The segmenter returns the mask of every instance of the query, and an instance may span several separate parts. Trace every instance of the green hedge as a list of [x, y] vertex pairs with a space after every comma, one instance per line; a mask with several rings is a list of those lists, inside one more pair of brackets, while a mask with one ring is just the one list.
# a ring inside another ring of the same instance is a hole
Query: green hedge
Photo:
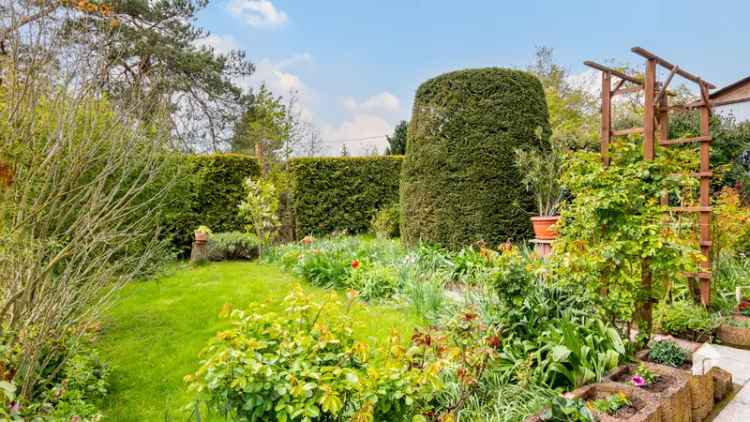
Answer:
[[292, 159], [289, 166], [294, 186], [292, 197], [295, 218], [296, 232], [298, 236], [328, 234], [335, 231], [346, 231], [350, 233], [360, 233], [368, 230], [372, 217], [378, 209], [398, 201], [400, 172], [403, 157], [399, 156], [377, 157], [307, 158]]
[[244, 196], [243, 181], [248, 177], [259, 177], [260, 167], [254, 157], [237, 154], [215, 154], [213, 155], [184, 155], [180, 157], [181, 171], [182, 176], [173, 192], [166, 214], [166, 231], [180, 254], [184, 255], [189, 251], [193, 238], [193, 231], [200, 225], [206, 225], [216, 232], [244, 231], [245, 222], [238, 215], [237, 208]]
[[481, 240], [495, 244], [511, 239], [529, 238], [531, 233], [528, 211], [534, 210], [531, 197], [521, 184], [519, 172], [513, 164], [515, 147], [544, 147], [550, 134], [545, 96], [540, 80], [525, 72], [498, 68], [486, 68], [453, 72], [431, 79], [420, 86], [417, 92], [407, 138], [408, 142], [401, 180], [402, 238], [409, 245], [423, 240], [450, 248], [456, 248]]

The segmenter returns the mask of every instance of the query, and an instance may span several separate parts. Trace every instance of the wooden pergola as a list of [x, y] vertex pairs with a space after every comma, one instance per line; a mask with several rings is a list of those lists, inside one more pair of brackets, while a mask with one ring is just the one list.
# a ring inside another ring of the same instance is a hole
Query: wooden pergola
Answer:
[[[710, 145], [712, 141], [710, 122], [712, 110], [716, 107], [746, 102], [750, 102], [750, 77], [744, 79], [712, 93], [716, 86], [645, 49], [635, 46], [631, 51], [645, 59], [645, 71], [643, 77], [635, 77], [612, 68], [587, 60], [586, 65], [600, 71], [602, 78], [601, 101], [601, 125], [600, 140], [603, 165], [608, 166], [610, 161], [609, 147], [612, 137], [643, 134], [643, 160], [654, 160], [657, 140], [660, 147], [696, 143], [700, 144], [700, 160], [699, 171], [691, 174], [700, 179], [699, 198], [699, 205], [687, 207], [671, 207], [674, 212], [699, 214], [698, 224], [700, 229], [700, 247], [705, 259], [699, 272], [687, 274], [690, 279], [698, 280], [701, 304], [708, 305], [711, 299], [711, 281], [712, 277], [710, 257], [711, 239], [711, 226], [710, 181], [713, 174], [710, 165]], [[643, 92], [644, 102], [644, 121], [642, 127], [614, 131], [612, 125], [613, 98], [620, 94]], [[669, 139], [669, 113], [677, 110], [699, 111], [700, 115], [701, 129], [699, 136], [679, 139]], [[669, 87], [676, 75], [696, 84], [700, 93], [700, 100], [686, 105], [670, 105], [670, 97], [674, 95], [669, 91]], [[651, 288], [652, 276], [646, 262], [642, 276], [643, 287]], [[657, 65], [670, 72], [663, 82], [657, 81]], [[662, 197], [662, 204], [668, 205], [668, 198]], [[613, 85], [614, 77], [618, 81]]]

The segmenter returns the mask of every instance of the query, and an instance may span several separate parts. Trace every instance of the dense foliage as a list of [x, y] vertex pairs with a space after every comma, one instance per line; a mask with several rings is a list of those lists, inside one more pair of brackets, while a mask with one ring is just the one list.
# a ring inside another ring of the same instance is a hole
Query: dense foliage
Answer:
[[406, 151], [408, 127], [408, 122], [402, 120], [395, 128], [393, 134], [386, 138], [388, 145], [385, 152], [385, 155], [404, 155]]
[[384, 207], [378, 210], [373, 217], [371, 221], [371, 230], [378, 238], [390, 238], [399, 237], [400, 233], [400, 206], [397, 204], [393, 204]]
[[657, 309], [655, 317], [656, 321], [656, 326], [662, 331], [677, 337], [689, 339], [690, 341], [702, 342], [710, 341], [713, 337], [713, 333], [719, 324], [719, 319], [705, 308], [702, 305], [696, 304], [691, 301], [678, 301], [671, 303], [662, 303]]
[[444, 365], [439, 350], [423, 340], [404, 348], [396, 335], [381, 351], [372, 351], [367, 344], [354, 339], [352, 322], [346, 313], [353, 303], [340, 304], [334, 295], [323, 304], [315, 303], [298, 291], [285, 298], [286, 309], [284, 313], [267, 312], [262, 306], [253, 306], [246, 311], [237, 310], [231, 311], [234, 327], [218, 334], [205, 351], [206, 359], [194, 375], [186, 377], [191, 389], [199, 393], [199, 399], [205, 400], [211, 409], [241, 420], [355, 420], [404, 421], [421, 414], [441, 384], [439, 375]]
[[239, 205], [245, 197], [244, 182], [247, 178], [260, 176], [260, 169], [256, 160], [252, 157], [236, 154], [214, 154], [212, 155], [180, 155], [183, 176], [170, 197], [170, 206], [166, 216], [166, 231], [179, 253], [184, 254], [188, 251], [193, 239], [193, 230], [200, 225], [205, 225], [217, 232], [244, 231], [245, 222], [238, 212]]
[[215, 261], [229, 260], [250, 259], [257, 257], [259, 252], [259, 242], [257, 236], [253, 234], [242, 232], [224, 232], [220, 233], [214, 233], [210, 235], [208, 243], [208, 259]]
[[487, 68], [454, 72], [439, 76], [422, 84], [417, 91], [408, 137], [407, 153], [402, 172], [401, 196], [402, 218], [402, 238], [409, 245], [420, 241], [431, 242], [454, 249], [482, 240], [494, 245], [509, 239], [530, 238], [529, 212], [533, 209], [532, 199], [521, 184], [518, 170], [514, 165], [514, 148], [544, 148], [549, 136], [546, 102], [540, 81], [526, 72], [496, 68]]
[[688, 352], [673, 341], [666, 340], [662, 340], [651, 345], [649, 353], [649, 359], [656, 363], [674, 367], [681, 367], [684, 363], [688, 361]]
[[293, 179], [293, 209], [295, 217], [297, 234], [300, 238], [307, 235], [324, 235], [334, 232], [363, 233], [369, 229], [369, 223], [377, 210], [398, 200], [399, 176], [403, 158], [399, 156], [382, 157], [332, 158], [302, 158], [290, 160], [289, 170]]
[[[592, 293], [607, 291], [607, 310], [613, 318], [631, 321], [637, 307], [640, 312], [638, 320], [643, 324], [641, 332], [649, 334], [651, 326], [651, 304], [663, 297], [677, 274], [695, 270], [702, 258], [695, 242], [689, 238], [690, 226], [675, 215], [665, 229], [664, 221], [667, 208], [659, 202], [663, 194], [681, 198], [684, 191], [694, 185], [694, 181], [681, 174], [687, 166], [680, 155], [673, 156], [664, 151], [653, 162], [641, 159], [640, 145], [629, 141], [612, 145], [612, 164], [603, 168], [598, 153], [578, 152], [566, 161], [563, 182], [574, 198], [563, 208], [560, 229], [561, 237], [555, 245], [556, 253], [553, 258], [557, 274], [568, 283], [589, 288]], [[644, 279], [650, 280], [651, 284], [643, 284]]]

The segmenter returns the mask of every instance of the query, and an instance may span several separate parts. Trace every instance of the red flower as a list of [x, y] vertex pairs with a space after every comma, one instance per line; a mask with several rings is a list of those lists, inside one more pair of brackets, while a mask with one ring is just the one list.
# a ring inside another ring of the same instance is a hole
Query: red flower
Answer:
[[491, 347], [496, 349], [500, 349], [501, 343], [499, 336], [492, 336], [487, 339], [487, 344]]
[[360, 261], [358, 259], [354, 259], [351, 263], [352, 270], [353, 269], [357, 270], [360, 266]]
[[479, 316], [475, 313], [471, 312], [468, 312], [463, 315], [463, 320], [468, 322], [476, 319]]

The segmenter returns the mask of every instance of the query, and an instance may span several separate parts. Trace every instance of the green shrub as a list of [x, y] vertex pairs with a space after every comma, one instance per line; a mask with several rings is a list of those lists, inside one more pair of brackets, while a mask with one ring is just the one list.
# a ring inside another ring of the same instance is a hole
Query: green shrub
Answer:
[[688, 361], [688, 352], [673, 341], [663, 340], [654, 343], [650, 348], [649, 359], [654, 362], [660, 364], [678, 368]]
[[170, 195], [170, 204], [165, 217], [165, 234], [171, 237], [174, 246], [180, 254], [185, 255], [189, 252], [193, 239], [193, 228], [203, 225], [210, 227], [216, 232], [243, 231], [245, 224], [243, 218], [239, 216], [238, 208], [245, 195], [243, 182], [249, 177], [257, 177], [261, 173], [257, 161], [254, 157], [237, 154], [215, 154], [211, 155], [179, 155], [184, 176]]
[[[426, 359], [427, 345], [415, 345], [407, 351], [396, 338], [392, 338], [380, 355], [370, 350], [367, 344], [355, 341], [350, 319], [345, 311], [355, 304], [350, 302], [345, 307], [333, 297], [323, 305], [313, 302], [299, 289], [285, 299], [286, 310], [280, 313], [268, 312], [263, 305], [253, 305], [248, 311], [232, 310], [233, 328], [218, 333], [204, 352], [205, 359], [196, 373], [186, 378], [191, 390], [198, 393], [197, 400], [233, 420], [263, 421], [268, 420], [281, 421], [302, 420], [315, 421], [354, 420], [403, 421], [421, 414], [441, 384], [440, 373], [441, 366], [435, 359]], [[190, 409], [200, 409], [197, 404]]]
[[545, 96], [541, 83], [534, 76], [517, 70], [488, 68], [452, 72], [422, 83], [417, 92], [408, 134], [407, 152], [402, 171], [400, 196], [402, 211], [401, 237], [408, 245], [423, 241], [432, 242], [453, 249], [482, 240], [494, 246], [509, 239], [523, 239], [531, 236], [529, 214], [534, 208], [532, 196], [526, 192], [514, 162], [514, 149], [547, 148], [550, 131]]
[[348, 287], [347, 283], [351, 269], [352, 261], [343, 250], [311, 250], [300, 256], [300, 262], [295, 268], [296, 273], [304, 279], [314, 285], [326, 288], [334, 288], [339, 289]]
[[223, 233], [215, 233], [210, 236], [208, 243], [208, 258], [213, 261], [231, 260], [252, 259], [258, 256], [258, 240], [256, 235], [250, 233], [240, 232], [225, 232]]
[[362, 299], [367, 301], [390, 298], [397, 293], [399, 286], [399, 276], [398, 272], [395, 268], [378, 264], [372, 264], [368, 262], [359, 265], [358, 268], [352, 271], [347, 281], [348, 287], [358, 291]]
[[662, 331], [677, 337], [699, 342], [710, 341], [716, 328], [719, 326], [719, 319], [714, 316], [710, 312], [700, 305], [685, 301], [680, 301], [669, 304], [662, 304], [657, 308], [655, 317], [657, 326]]
[[289, 167], [293, 180], [293, 190], [292, 197], [297, 236], [302, 237], [308, 235], [326, 235], [334, 232], [363, 233], [368, 230], [372, 219], [377, 210], [398, 200], [399, 178], [403, 157], [397, 156], [381, 157], [301, 158], [290, 160]]
[[398, 237], [400, 234], [400, 228], [399, 224], [400, 216], [400, 206], [397, 204], [393, 204], [377, 211], [373, 216], [371, 223], [371, 231], [376, 234], [377, 237], [385, 239]]

